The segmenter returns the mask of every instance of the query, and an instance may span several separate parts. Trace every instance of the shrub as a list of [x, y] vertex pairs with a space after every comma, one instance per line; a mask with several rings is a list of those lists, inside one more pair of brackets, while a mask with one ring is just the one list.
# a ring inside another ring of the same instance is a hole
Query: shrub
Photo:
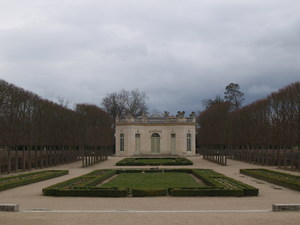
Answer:
[[185, 158], [126, 158], [116, 163], [117, 166], [158, 166], [163, 165], [167, 166], [174, 165], [193, 165], [193, 163], [192, 161]]
[[257, 196], [259, 191], [258, 189], [254, 187], [241, 182], [229, 177], [224, 176], [226, 175], [221, 174], [209, 169], [202, 169], [198, 170], [193, 170], [193, 174], [197, 177], [203, 180], [204, 183], [210, 186], [221, 188], [228, 190], [237, 190], [239, 189], [243, 191], [243, 195], [246, 196]]
[[86, 175], [82, 176], [82, 178], [86, 178], [86, 182], [84, 182], [77, 186], [94, 186], [115, 175], [116, 173], [116, 171], [114, 170], [96, 170]]
[[260, 179], [276, 184], [282, 186], [299, 191], [300, 191], [300, 176], [296, 176], [291, 174], [279, 172], [271, 170], [265, 169], [242, 169], [241, 168], [240, 173], [254, 177]]
[[[82, 187], [95, 186], [105, 180], [116, 174], [116, 170], [96, 170], [92, 172], [85, 175], [68, 180], [48, 187], [42, 190], [44, 195], [65, 196], [63, 195], [68, 196], [72, 195], [73, 192], [71, 190], [74, 190], [76, 186], [77, 187]], [[73, 193], [81, 194], [78, 196], [82, 196], [82, 195], [79, 190], [77, 193], [76, 191]]]
[[168, 192], [168, 190], [166, 189], [132, 189], [132, 196], [135, 197], [145, 197], [162, 196], [166, 196]]
[[36, 172], [23, 174], [19, 175], [0, 178], [0, 191], [25, 185], [45, 180], [61, 176], [67, 174], [68, 174], [68, 170], [44, 170], [46, 171], [42, 171]]
[[85, 187], [80, 187], [82, 188], [66, 189], [67, 190], [61, 189], [56, 189], [58, 190], [52, 189], [43, 189], [43, 194], [47, 196], [64, 196], [83, 197], [125, 197], [129, 194], [127, 189], [109, 188], [105, 188]]
[[239, 189], [232, 190], [228, 190], [216, 188], [203, 188], [187, 189], [181, 188], [183, 189], [174, 189], [170, 191], [170, 194], [173, 196], [243, 196], [243, 190]]
[[122, 169], [116, 170], [117, 175], [118, 174], [123, 173], [164, 173], [173, 172], [188, 173], [192, 173], [192, 169], [163, 169], [159, 168], [161, 169]]

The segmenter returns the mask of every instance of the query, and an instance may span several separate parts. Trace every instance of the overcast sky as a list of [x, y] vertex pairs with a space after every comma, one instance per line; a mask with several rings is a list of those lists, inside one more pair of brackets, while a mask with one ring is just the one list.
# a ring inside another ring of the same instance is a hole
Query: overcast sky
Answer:
[[170, 111], [173, 115], [180, 109], [188, 112], [202, 110], [202, 100], [224, 94], [226, 84], [238, 83], [245, 94], [245, 104], [264, 97], [274, 91], [300, 79], [300, 0], [294, 0], [83, 0], [0, 0], [0, 78], [33, 92], [44, 98], [56, 101], [58, 97], [69, 99], [72, 105], [76, 103], [90, 103], [100, 105], [101, 100], [106, 94], [123, 90], [139, 89], [147, 93], [150, 111]]

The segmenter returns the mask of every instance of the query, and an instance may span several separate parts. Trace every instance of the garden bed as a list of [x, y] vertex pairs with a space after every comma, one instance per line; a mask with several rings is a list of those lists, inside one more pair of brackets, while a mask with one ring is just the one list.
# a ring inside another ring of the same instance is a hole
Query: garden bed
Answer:
[[295, 190], [300, 191], [300, 176], [296, 176], [291, 174], [274, 171], [266, 169], [242, 169], [241, 168], [240, 173], [251, 176], [252, 177], [264, 180], [275, 184], [289, 188]]
[[185, 158], [126, 158], [116, 163], [117, 166], [158, 166], [162, 165], [166, 166], [183, 165], [193, 165], [193, 163], [192, 161]]
[[[211, 170], [205, 169], [158, 169], [154, 170], [148, 169], [130, 169], [128, 170], [97, 170], [90, 173], [43, 189], [44, 195], [59, 196], [79, 196], [126, 197], [167, 196], [165, 195], [174, 196], [258, 196], [258, 189]], [[205, 183], [199, 182], [198, 179]], [[194, 175], [197, 179], [193, 179]]]
[[67, 170], [44, 170], [46, 171], [41, 171], [37, 172], [27, 173], [19, 175], [11, 176], [0, 178], [0, 191], [1, 191], [21, 186], [41, 181], [61, 176], [69, 173], [68, 172]]

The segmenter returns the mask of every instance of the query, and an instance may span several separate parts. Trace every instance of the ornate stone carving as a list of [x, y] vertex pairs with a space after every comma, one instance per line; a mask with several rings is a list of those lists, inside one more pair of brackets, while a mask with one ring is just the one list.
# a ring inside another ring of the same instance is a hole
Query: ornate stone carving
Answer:
[[177, 113], [177, 117], [180, 118], [184, 118], [185, 114], [185, 111], [180, 112], [182, 111], [178, 111]]

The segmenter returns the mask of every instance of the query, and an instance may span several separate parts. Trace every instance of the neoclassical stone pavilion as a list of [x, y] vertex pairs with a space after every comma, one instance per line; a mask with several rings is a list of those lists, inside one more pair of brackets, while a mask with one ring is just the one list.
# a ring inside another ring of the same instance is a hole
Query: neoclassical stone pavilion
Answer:
[[195, 155], [196, 135], [196, 122], [195, 113], [192, 113], [189, 118], [184, 116], [185, 113], [179, 111], [176, 116], [170, 116], [168, 112], [161, 114], [153, 114], [149, 116], [144, 114], [140, 117], [137, 118], [129, 117], [122, 119], [116, 118], [116, 156], [124, 156], [165, 155], [191, 156]]

